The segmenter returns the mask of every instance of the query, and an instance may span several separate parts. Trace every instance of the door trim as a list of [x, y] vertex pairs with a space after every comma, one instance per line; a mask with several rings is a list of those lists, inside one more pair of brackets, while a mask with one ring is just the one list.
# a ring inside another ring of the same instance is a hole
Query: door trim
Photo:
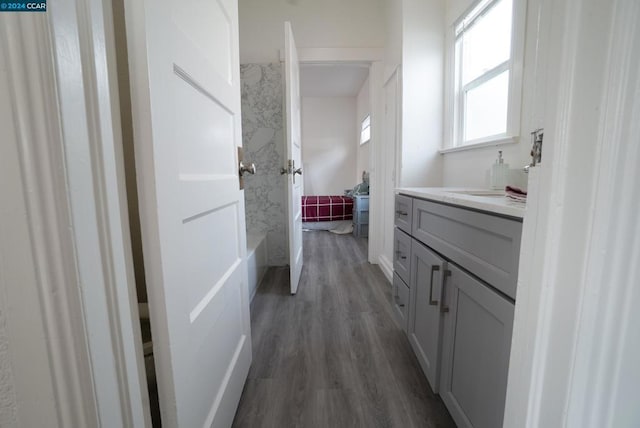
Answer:
[[119, 140], [118, 105], [110, 9], [98, 0], [61, 4], [36, 18], [3, 17], [1, 44], [13, 88], [12, 95], [13, 112], [19, 129], [17, 141], [23, 180], [39, 298], [29, 309], [39, 311], [43, 318], [58, 426], [150, 426], [140, 331], [137, 320], [137, 305], [132, 304], [133, 283]]
[[[370, 155], [374, 161], [371, 163], [376, 166], [372, 171], [371, 178], [372, 182], [371, 188], [377, 190], [369, 203], [378, 209], [372, 209], [370, 217], [370, 256], [372, 251], [375, 258], [383, 269], [386, 277], [391, 283], [393, 271], [392, 253], [385, 254], [385, 235], [387, 228], [394, 228], [394, 222], [385, 225], [385, 212], [395, 206], [395, 188], [400, 186], [400, 178], [401, 162], [400, 158], [402, 129], [401, 122], [401, 108], [402, 70], [400, 64], [383, 80], [382, 65], [378, 71], [379, 81], [385, 83], [381, 85], [379, 93], [380, 99], [378, 120], [380, 135], [370, 150]], [[385, 152], [386, 146], [382, 143], [386, 125], [385, 118], [385, 111], [387, 103], [386, 92], [388, 85], [395, 85], [395, 102], [396, 106], [395, 123], [395, 138], [393, 152], [395, 157], [390, 161]], [[391, 199], [386, 201], [385, 196]]]
[[640, 85], [640, 51], [637, 47], [638, 28], [632, 24], [640, 18], [640, 6], [633, 0], [602, 2], [595, 0], [572, 0], [561, 4], [547, 5], [543, 13], [548, 20], [553, 15], [550, 39], [559, 41], [550, 47], [549, 100], [546, 106], [545, 147], [542, 165], [530, 170], [529, 200], [524, 224], [504, 427], [568, 426], [594, 427], [628, 425], [640, 418], [640, 412], [629, 387], [638, 376], [637, 360], [640, 356], [636, 327], [640, 321], [640, 313], [632, 307], [638, 303], [637, 285], [640, 281], [640, 272], [634, 262], [640, 252], [637, 217], [637, 184], [640, 179], [637, 163], [640, 159], [637, 142], [640, 137], [640, 102], [635, 96]]
[[[298, 59], [300, 63], [311, 64], [317, 63], [322, 64], [333, 64], [343, 62], [370, 64], [371, 62], [384, 60], [384, 49], [380, 48], [335, 48], [319, 47], [317, 48], [298, 48]], [[279, 54], [280, 62], [284, 61], [284, 50], [280, 50]]]
[[[369, 68], [369, 82], [371, 125], [372, 130], [371, 135], [369, 154], [370, 186], [370, 207], [379, 207], [370, 209], [370, 222], [368, 242], [368, 262], [374, 264], [381, 264], [388, 280], [392, 281], [392, 269], [387, 269], [380, 259], [383, 229], [378, 211], [383, 209], [382, 202], [378, 201], [381, 197], [377, 185], [382, 179], [380, 167], [384, 158], [382, 154], [378, 159], [377, 151], [382, 147], [382, 130], [384, 114], [383, 77], [383, 66], [384, 50], [377, 48], [319, 48], [298, 48], [299, 64], [361, 64]], [[284, 51], [280, 50], [281, 63], [284, 59]]]
[[[73, 240], [64, 221], [69, 217], [67, 188], [64, 177], [56, 173], [64, 162], [58, 150], [64, 145], [61, 127], [57, 115], [59, 108], [56, 97], [54, 65], [48, 56], [53, 52], [48, 48], [54, 43], [50, 22], [31, 20], [20, 20], [4, 17], [0, 30], [3, 64], [7, 65], [10, 84], [13, 90], [9, 95], [17, 130], [15, 144], [18, 148], [33, 262], [39, 298], [28, 308], [24, 307], [16, 309], [38, 311], [42, 316], [49, 357], [51, 379], [42, 380], [43, 384], [52, 382], [58, 426], [84, 426], [97, 419], [95, 397], [91, 382], [91, 369], [84, 323], [74, 323], [74, 319], [82, 320], [82, 305], [75, 266]], [[24, 355], [20, 348], [11, 351], [16, 356]], [[35, 403], [27, 401], [26, 406], [34, 406]], [[16, 403], [17, 411], [21, 411], [20, 403]], [[17, 386], [21, 380], [15, 379]]]

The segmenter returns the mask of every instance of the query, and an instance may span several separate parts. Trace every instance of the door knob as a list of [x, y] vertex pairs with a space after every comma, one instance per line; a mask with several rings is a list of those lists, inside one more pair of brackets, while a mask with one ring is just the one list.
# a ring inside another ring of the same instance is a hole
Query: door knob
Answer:
[[285, 168], [281, 168], [280, 173], [281, 175], [290, 174], [293, 176], [293, 183], [295, 183], [295, 174], [302, 175], [302, 168], [295, 168], [295, 161], [291, 159], [287, 161], [287, 165]]
[[246, 173], [252, 174], [252, 175], [256, 173], [256, 168], [254, 163], [251, 163], [247, 165], [244, 164], [242, 160], [239, 163], [239, 175], [242, 177]]

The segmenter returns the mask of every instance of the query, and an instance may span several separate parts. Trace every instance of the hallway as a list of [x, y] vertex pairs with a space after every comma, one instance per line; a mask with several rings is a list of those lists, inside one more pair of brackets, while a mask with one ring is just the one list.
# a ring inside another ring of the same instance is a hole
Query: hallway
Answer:
[[336, 235], [326, 232], [304, 232], [304, 265], [299, 291], [296, 296], [289, 295], [288, 268], [270, 268], [251, 306], [253, 353], [253, 361], [234, 422], [233, 427], [320, 427], [454, 427], [453, 423], [441, 400], [432, 393], [405, 336], [394, 321], [391, 309], [391, 288], [379, 268], [366, 262], [367, 241], [348, 235]]

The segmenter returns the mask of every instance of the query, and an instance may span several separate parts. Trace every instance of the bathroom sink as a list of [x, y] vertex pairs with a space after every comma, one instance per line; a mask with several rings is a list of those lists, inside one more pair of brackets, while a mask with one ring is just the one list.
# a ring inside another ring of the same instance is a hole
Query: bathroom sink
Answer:
[[447, 192], [457, 194], [474, 196], [491, 197], [502, 197], [506, 194], [502, 191], [494, 190], [453, 190]]

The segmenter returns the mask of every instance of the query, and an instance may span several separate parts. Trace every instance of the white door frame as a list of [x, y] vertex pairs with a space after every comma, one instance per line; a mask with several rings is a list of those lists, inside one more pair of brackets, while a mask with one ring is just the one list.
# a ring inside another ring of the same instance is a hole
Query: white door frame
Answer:
[[[382, 182], [383, 169], [381, 165], [383, 158], [377, 154], [382, 144], [383, 108], [384, 104], [383, 91], [383, 68], [384, 50], [377, 48], [302, 48], [298, 47], [298, 59], [300, 64], [334, 64], [338, 65], [351, 64], [361, 64], [369, 67], [369, 80], [371, 123], [372, 130], [370, 143], [369, 158], [370, 182], [370, 204], [371, 210], [369, 216], [369, 230], [368, 261], [373, 264], [378, 264], [380, 259], [383, 229], [380, 215], [378, 211], [382, 208], [380, 190], [377, 184]], [[284, 59], [282, 50], [280, 54], [281, 61]]]
[[[379, 160], [380, 167], [376, 177], [380, 192], [380, 196], [376, 202], [377, 210], [380, 214], [375, 226], [380, 232], [375, 242], [377, 254], [377, 259], [383, 272], [391, 284], [393, 280], [393, 233], [394, 223], [385, 224], [385, 210], [394, 210], [395, 202], [394, 189], [400, 187], [401, 169], [402, 163], [401, 152], [402, 130], [402, 66], [397, 64], [383, 81], [381, 92], [381, 114], [382, 134], [384, 135], [387, 124], [384, 119], [389, 101], [386, 97], [387, 85], [395, 85], [395, 99], [390, 101], [395, 102], [395, 127], [394, 140], [386, 144], [393, 144], [393, 159], [389, 158], [382, 136], [375, 155]], [[391, 252], [385, 254], [385, 242], [386, 238], [390, 238]], [[385, 201], [385, 196], [392, 199]], [[385, 237], [385, 233], [390, 235]]]
[[[41, 14], [2, 14], [3, 63], [8, 65], [12, 88], [11, 101], [18, 130], [14, 144], [18, 147], [31, 246], [34, 257], [33, 269], [37, 277], [38, 299], [20, 310], [39, 313], [43, 319], [45, 337], [30, 340], [46, 340], [49, 378], [31, 379], [37, 385], [51, 382], [53, 389], [49, 395], [43, 390], [39, 398], [42, 403], [53, 402], [57, 419], [46, 422], [53, 426], [151, 426], [130, 248], [121, 147], [112, 22], [110, 4], [101, 0], [64, 1], [49, 5], [49, 11]], [[17, 405], [23, 413], [39, 413], [38, 404], [26, 401]], [[12, 349], [12, 355], [24, 355], [27, 362], [30, 349]]]
[[640, 378], [640, 342], [636, 327], [640, 324], [639, 260], [640, 256], [640, 230], [637, 218], [640, 207], [640, 198], [637, 185], [640, 181], [640, 96], [640, 31], [636, 23], [640, 20], [640, 5], [634, 0], [570, 0], [546, 5], [552, 9], [549, 80], [542, 165], [531, 170], [527, 214], [524, 221], [520, 269], [505, 414], [504, 427], [537, 427], [542, 426], [593, 427], [636, 426], [640, 421], [640, 408], [637, 404], [637, 385]]

